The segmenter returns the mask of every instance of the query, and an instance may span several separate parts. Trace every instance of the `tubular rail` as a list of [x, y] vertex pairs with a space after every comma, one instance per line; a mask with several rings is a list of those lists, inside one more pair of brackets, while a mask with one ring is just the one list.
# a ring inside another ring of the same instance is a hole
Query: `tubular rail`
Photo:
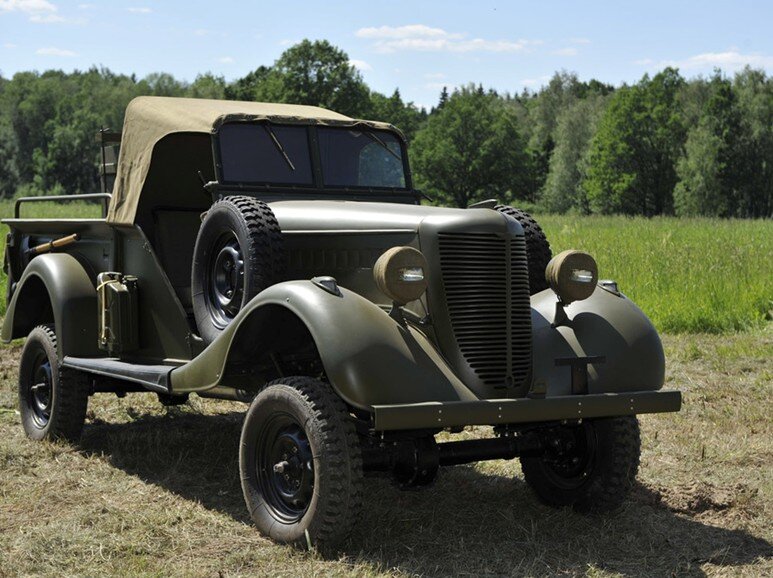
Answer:
[[87, 200], [94, 200], [99, 199], [103, 201], [103, 217], [106, 217], [107, 211], [108, 203], [112, 195], [108, 193], [91, 193], [89, 194], [62, 195], [31, 197], [21, 197], [16, 200], [14, 206], [14, 219], [20, 219], [20, 206], [24, 203], [60, 201]]

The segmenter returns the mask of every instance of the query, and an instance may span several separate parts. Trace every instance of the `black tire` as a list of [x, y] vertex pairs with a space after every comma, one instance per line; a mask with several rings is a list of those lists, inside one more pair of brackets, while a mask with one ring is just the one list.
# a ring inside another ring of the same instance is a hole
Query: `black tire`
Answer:
[[363, 469], [360, 445], [352, 418], [343, 402], [327, 384], [308, 377], [287, 377], [270, 383], [256, 396], [246, 416], [241, 437], [239, 462], [244, 497], [252, 519], [262, 533], [279, 542], [304, 546], [308, 542], [322, 552], [329, 552], [347, 538], [361, 510]]
[[548, 288], [549, 285], [545, 277], [545, 270], [552, 256], [550, 245], [543, 231], [537, 222], [527, 213], [519, 209], [503, 205], [496, 205], [495, 210], [512, 217], [520, 223], [524, 231], [525, 237], [529, 272], [530, 294], [533, 295]]
[[192, 268], [192, 294], [193, 310], [199, 334], [206, 343], [214, 341], [242, 308], [247, 303], [261, 291], [281, 280], [285, 264], [283, 239], [279, 225], [273, 212], [268, 205], [254, 198], [245, 196], [229, 196], [214, 203], [205, 216], [197, 237]]
[[87, 376], [75, 370], [61, 367], [58, 355], [56, 334], [53, 327], [45, 325], [34, 328], [28, 336], [21, 355], [18, 385], [20, 414], [26, 435], [33, 440], [66, 440], [74, 443], [78, 441], [82, 432], [88, 403], [89, 385]]
[[525, 480], [544, 503], [557, 507], [573, 506], [577, 510], [583, 512], [601, 512], [614, 510], [623, 503], [630, 491], [637, 475], [640, 457], [640, 433], [638, 419], [634, 416], [588, 420], [577, 426], [562, 426], [562, 436], [573, 436], [576, 443], [574, 451], [564, 451], [562, 456], [551, 450], [551, 442], [558, 439], [556, 427], [544, 439], [549, 449], [542, 457], [524, 456], [520, 459]]

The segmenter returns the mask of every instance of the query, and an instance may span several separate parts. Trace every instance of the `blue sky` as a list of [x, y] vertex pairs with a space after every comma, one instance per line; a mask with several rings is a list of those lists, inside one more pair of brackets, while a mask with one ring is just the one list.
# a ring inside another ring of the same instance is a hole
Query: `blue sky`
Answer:
[[472, 82], [503, 91], [514, 92], [543, 85], [555, 70], [576, 71], [582, 79], [596, 78], [611, 83], [632, 82], [667, 65], [678, 66], [685, 76], [708, 75], [717, 65], [729, 74], [747, 64], [773, 72], [773, 0], [688, 2], [653, 0], [646, 2], [576, 2], [553, 1], [511, 2], [480, 0], [476, 2], [383, 0], [372, 2], [280, 2], [192, 1], [0, 0], [0, 72], [7, 78], [19, 70], [82, 69], [101, 64], [116, 72], [144, 75], [162, 70], [186, 81], [208, 71], [234, 80], [261, 65], [270, 65], [287, 47], [304, 38], [326, 39], [346, 51], [372, 89], [390, 94], [398, 86], [404, 98], [424, 106], [433, 106], [443, 85], [451, 87]]

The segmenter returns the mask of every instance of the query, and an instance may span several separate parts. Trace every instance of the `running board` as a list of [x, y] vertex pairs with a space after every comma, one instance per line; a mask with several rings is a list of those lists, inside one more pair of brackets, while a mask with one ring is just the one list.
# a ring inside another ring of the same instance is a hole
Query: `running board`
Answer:
[[169, 374], [177, 366], [163, 365], [146, 365], [126, 362], [115, 358], [84, 358], [65, 356], [62, 363], [64, 367], [98, 375], [139, 384], [148, 389], [155, 392], [169, 394]]

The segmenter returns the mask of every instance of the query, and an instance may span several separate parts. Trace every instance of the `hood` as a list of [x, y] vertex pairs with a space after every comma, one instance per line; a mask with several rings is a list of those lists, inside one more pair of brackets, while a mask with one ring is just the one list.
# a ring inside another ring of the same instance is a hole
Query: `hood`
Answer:
[[281, 201], [269, 203], [283, 231], [308, 232], [331, 232], [336, 231], [359, 232], [407, 232], [418, 233], [422, 221], [429, 220], [437, 226], [445, 224], [454, 228], [461, 226], [469, 227], [469, 230], [500, 231], [505, 232], [508, 228], [508, 219], [502, 213], [489, 209], [464, 209], [393, 203], [364, 202], [354, 201], [318, 201]]

